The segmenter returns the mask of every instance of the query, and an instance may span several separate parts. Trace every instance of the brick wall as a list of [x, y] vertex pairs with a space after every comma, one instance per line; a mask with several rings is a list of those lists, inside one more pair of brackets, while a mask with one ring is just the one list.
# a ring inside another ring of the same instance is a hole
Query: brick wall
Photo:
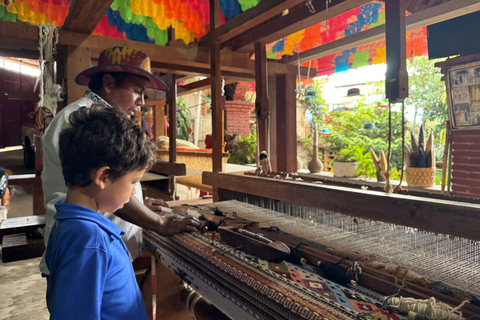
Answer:
[[452, 194], [462, 196], [480, 198], [480, 130], [458, 130], [452, 132], [452, 186]]
[[250, 117], [250, 113], [254, 107], [254, 103], [247, 102], [241, 101], [225, 101], [225, 128], [228, 134], [234, 134], [232, 133], [240, 134], [244, 138], [250, 134], [250, 123], [249, 121]]
[[242, 101], [245, 99], [245, 95], [247, 91], [249, 88], [250, 83], [247, 81], [238, 81], [235, 88], [235, 92], [233, 98], [234, 101]]

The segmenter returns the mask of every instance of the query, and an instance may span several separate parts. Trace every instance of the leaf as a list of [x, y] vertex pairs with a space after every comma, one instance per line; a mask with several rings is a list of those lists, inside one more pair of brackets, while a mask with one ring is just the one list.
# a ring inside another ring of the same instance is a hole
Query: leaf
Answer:
[[388, 163], [387, 158], [383, 150], [381, 150], [380, 153], [380, 164], [379, 162], [380, 169], [382, 172], [386, 171], [388, 167]]
[[425, 141], [425, 135], [424, 131], [425, 131], [423, 124], [421, 127], [420, 125], [419, 134], [418, 144], [419, 150], [420, 148], [423, 153], [425, 150], [425, 144], [424, 139]]
[[411, 137], [411, 144], [412, 148], [411, 149], [412, 153], [417, 154], [419, 151], [419, 144], [417, 140], [412, 131], [410, 131]]
[[374, 151], [372, 150], [374, 149], [370, 149], [370, 153], [375, 167], [377, 171], [380, 171], [381, 170], [378, 157], [376, 155]]

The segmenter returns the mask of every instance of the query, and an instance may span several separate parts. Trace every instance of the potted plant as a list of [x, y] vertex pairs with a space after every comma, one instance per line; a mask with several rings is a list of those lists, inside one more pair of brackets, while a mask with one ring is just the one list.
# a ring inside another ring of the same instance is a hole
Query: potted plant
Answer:
[[345, 149], [338, 152], [338, 157], [333, 160], [333, 165], [334, 177], [356, 177], [357, 169], [357, 162], [358, 158], [356, 155], [356, 147], [349, 147]]
[[430, 133], [426, 145], [425, 142], [425, 130], [423, 126], [420, 126], [418, 141], [411, 131], [411, 149], [406, 145], [404, 145], [406, 168], [405, 172], [406, 176], [407, 184], [412, 187], [433, 187], [435, 180], [435, 173], [436, 169], [435, 164], [435, 154], [433, 144], [433, 132]]

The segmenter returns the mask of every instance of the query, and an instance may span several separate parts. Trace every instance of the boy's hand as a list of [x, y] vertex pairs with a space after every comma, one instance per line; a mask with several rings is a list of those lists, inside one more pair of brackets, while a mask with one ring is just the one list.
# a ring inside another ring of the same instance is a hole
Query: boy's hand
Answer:
[[162, 199], [149, 198], [145, 198], [144, 203], [145, 206], [151, 210], [155, 212], [162, 211], [162, 207], [169, 207], [167, 203]]
[[201, 228], [201, 224], [199, 220], [193, 217], [181, 215], [173, 213], [174, 214], [168, 214], [160, 217], [161, 219], [161, 225], [158, 231], [157, 231], [160, 235], [165, 236], [171, 236], [177, 233], [184, 232], [194, 232]]

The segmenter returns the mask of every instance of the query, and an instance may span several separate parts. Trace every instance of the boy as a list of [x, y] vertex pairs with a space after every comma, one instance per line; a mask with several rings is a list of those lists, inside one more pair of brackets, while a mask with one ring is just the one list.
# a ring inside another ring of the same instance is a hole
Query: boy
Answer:
[[143, 130], [123, 113], [112, 108], [99, 105], [95, 105], [90, 108], [83, 107], [72, 113], [69, 118], [70, 123], [61, 132], [59, 138], [60, 156], [65, 183], [68, 188], [66, 199], [56, 203], [55, 223], [50, 234], [45, 260], [50, 273], [47, 277], [47, 305], [52, 319], [148, 319], [145, 306], [137, 284], [126, 246], [120, 237], [124, 232], [98, 211], [112, 213], [124, 206], [135, 192], [135, 185], [155, 160], [154, 153], [155, 147]]

